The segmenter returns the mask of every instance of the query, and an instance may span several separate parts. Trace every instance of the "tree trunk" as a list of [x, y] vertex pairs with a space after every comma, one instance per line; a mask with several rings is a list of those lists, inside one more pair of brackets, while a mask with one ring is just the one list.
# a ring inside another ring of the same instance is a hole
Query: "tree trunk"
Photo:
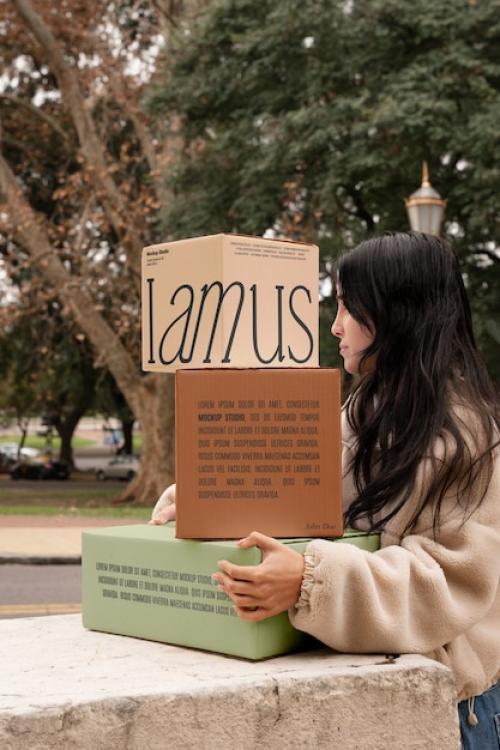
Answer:
[[21, 456], [21, 452], [24, 446], [27, 435], [29, 423], [29, 418], [27, 419], [17, 414], [17, 423], [18, 427], [21, 432], [21, 438], [18, 444], [16, 460], [20, 460]]
[[128, 486], [119, 502], [131, 502], [139, 500], [143, 504], [154, 504], [163, 490], [174, 481], [175, 472], [174, 401], [174, 375], [159, 373], [147, 378], [137, 390], [137, 401], [134, 410], [142, 428], [143, 442], [140, 471]]
[[122, 436], [122, 443], [119, 449], [119, 453], [126, 455], [133, 455], [133, 429], [135, 422], [135, 417], [132, 416], [128, 418], [122, 417], [120, 420]]
[[75, 468], [74, 462], [72, 441], [73, 435], [80, 420], [86, 410], [76, 409], [63, 417], [60, 415], [53, 415], [52, 422], [61, 440], [59, 456], [59, 460], [64, 461], [68, 464], [71, 469]]

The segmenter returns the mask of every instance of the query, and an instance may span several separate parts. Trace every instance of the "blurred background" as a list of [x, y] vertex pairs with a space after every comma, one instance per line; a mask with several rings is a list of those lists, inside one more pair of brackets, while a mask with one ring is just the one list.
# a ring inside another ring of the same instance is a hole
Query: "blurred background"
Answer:
[[[321, 364], [339, 366], [337, 347], [329, 331], [334, 312], [332, 281], [335, 257], [371, 234], [410, 228], [405, 200], [415, 193], [440, 209], [433, 231], [450, 239], [459, 254], [472, 305], [477, 339], [492, 376], [500, 378], [500, 126], [500, 16], [498, 2], [406, 0], [212, 0], [16, 0], [0, 4], [1, 110], [0, 194], [0, 499], [3, 510], [41, 500], [42, 480], [19, 501], [21, 483], [42, 479], [59, 484], [46, 492], [59, 507], [121, 504], [150, 506], [174, 475], [172, 376], [140, 373], [140, 255], [143, 245], [178, 238], [223, 232], [293, 238], [319, 244], [320, 251]], [[88, 498], [78, 483], [95, 482]]]

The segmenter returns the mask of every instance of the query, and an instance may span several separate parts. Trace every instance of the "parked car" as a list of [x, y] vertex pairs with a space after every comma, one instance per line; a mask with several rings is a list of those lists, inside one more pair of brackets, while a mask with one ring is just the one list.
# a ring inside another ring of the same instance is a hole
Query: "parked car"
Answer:
[[4, 452], [0, 445], [0, 473], [9, 473], [12, 466], [15, 462], [15, 460], [8, 452]]
[[139, 460], [134, 455], [118, 455], [110, 460], [105, 466], [97, 470], [96, 477], [98, 480], [113, 479], [119, 479], [129, 481], [134, 478], [138, 470], [139, 464]]
[[36, 459], [41, 455], [41, 451], [39, 449], [27, 447], [23, 447], [19, 454], [19, 447], [17, 443], [0, 443], [0, 452], [10, 457], [17, 462], [18, 457], [18, 453], [22, 458], [31, 459]]
[[15, 463], [10, 470], [10, 475], [13, 480], [26, 479], [33, 480], [46, 479], [56, 479], [65, 480], [69, 478], [70, 474], [69, 466], [66, 462], [54, 460], [42, 461], [20, 461]]

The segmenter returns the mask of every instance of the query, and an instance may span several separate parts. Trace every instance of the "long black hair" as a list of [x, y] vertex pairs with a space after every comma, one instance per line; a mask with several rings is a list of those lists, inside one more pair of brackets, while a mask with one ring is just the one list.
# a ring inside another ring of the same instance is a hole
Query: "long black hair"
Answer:
[[[432, 503], [434, 532], [439, 527], [441, 504], [446, 493], [454, 486], [457, 503], [463, 506], [466, 515], [473, 511], [468, 495], [474, 486], [475, 507], [483, 500], [492, 471], [492, 449], [498, 444], [500, 413], [497, 396], [475, 343], [470, 308], [456, 255], [446, 242], [434, 236], [412, 232], [385, 235], [365, 241], [338, 260], [338, 281], [345, 306], [352, 317], [374, 332], [374, 340], [364, 351], [360, 364], [361, 375], [346, 403], [347, 419], [358, 440], [351, 466], [358, 495], [346, 512], [345, 523], [355, 526], [360, 519], [367, 519], [373, 529], [382, 529], [413, 495], [420, 494], [407, 528], [411, 530], [425, 506]], [[418, 472], [424, 458], [431, 463], [430, 479], [423, 488], [419, 485]], [[436, 444], [441, 439], [441, 455], [436, 454]]]

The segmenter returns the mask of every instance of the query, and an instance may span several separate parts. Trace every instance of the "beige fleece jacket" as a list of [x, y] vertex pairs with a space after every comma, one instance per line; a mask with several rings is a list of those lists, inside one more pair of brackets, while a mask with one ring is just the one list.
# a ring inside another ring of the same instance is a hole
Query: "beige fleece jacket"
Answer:
[[[293, 626], [312, 635], [335, 650], [353, 653], [422, 653], [451, 668], [455, 676], [458, 700], [481, 694], [500, 678], [500, 457], [497, 452], [493, 474], [483, 502], [465, 523], [453, 489], [449, 492], [443, 505], [442, 525], [437, 539], [433, 538], [432, 507], [423, 512], [412, 532], [402, 536], [406, 523], [414, 511], [415, 504], [408, 504], [388, 523], [381, 537], [381, 550], [370, 553], [353, 546], [336, 544], [318, 538], [308, 545], [305, 555], [305, 568], [300, 599], [288, 613]], [[343, 465], [348, 467], [355, 440], [343, 421]], [[346, 472], [343, 484], [344, 508], [354, 499], [354, 487], [351, 475]], [[431, 469], [429, 460], [422, 460], [418, 480], [424, 485]], [[437, 446], [436, 455], [442, 454], [445, 446]]]

